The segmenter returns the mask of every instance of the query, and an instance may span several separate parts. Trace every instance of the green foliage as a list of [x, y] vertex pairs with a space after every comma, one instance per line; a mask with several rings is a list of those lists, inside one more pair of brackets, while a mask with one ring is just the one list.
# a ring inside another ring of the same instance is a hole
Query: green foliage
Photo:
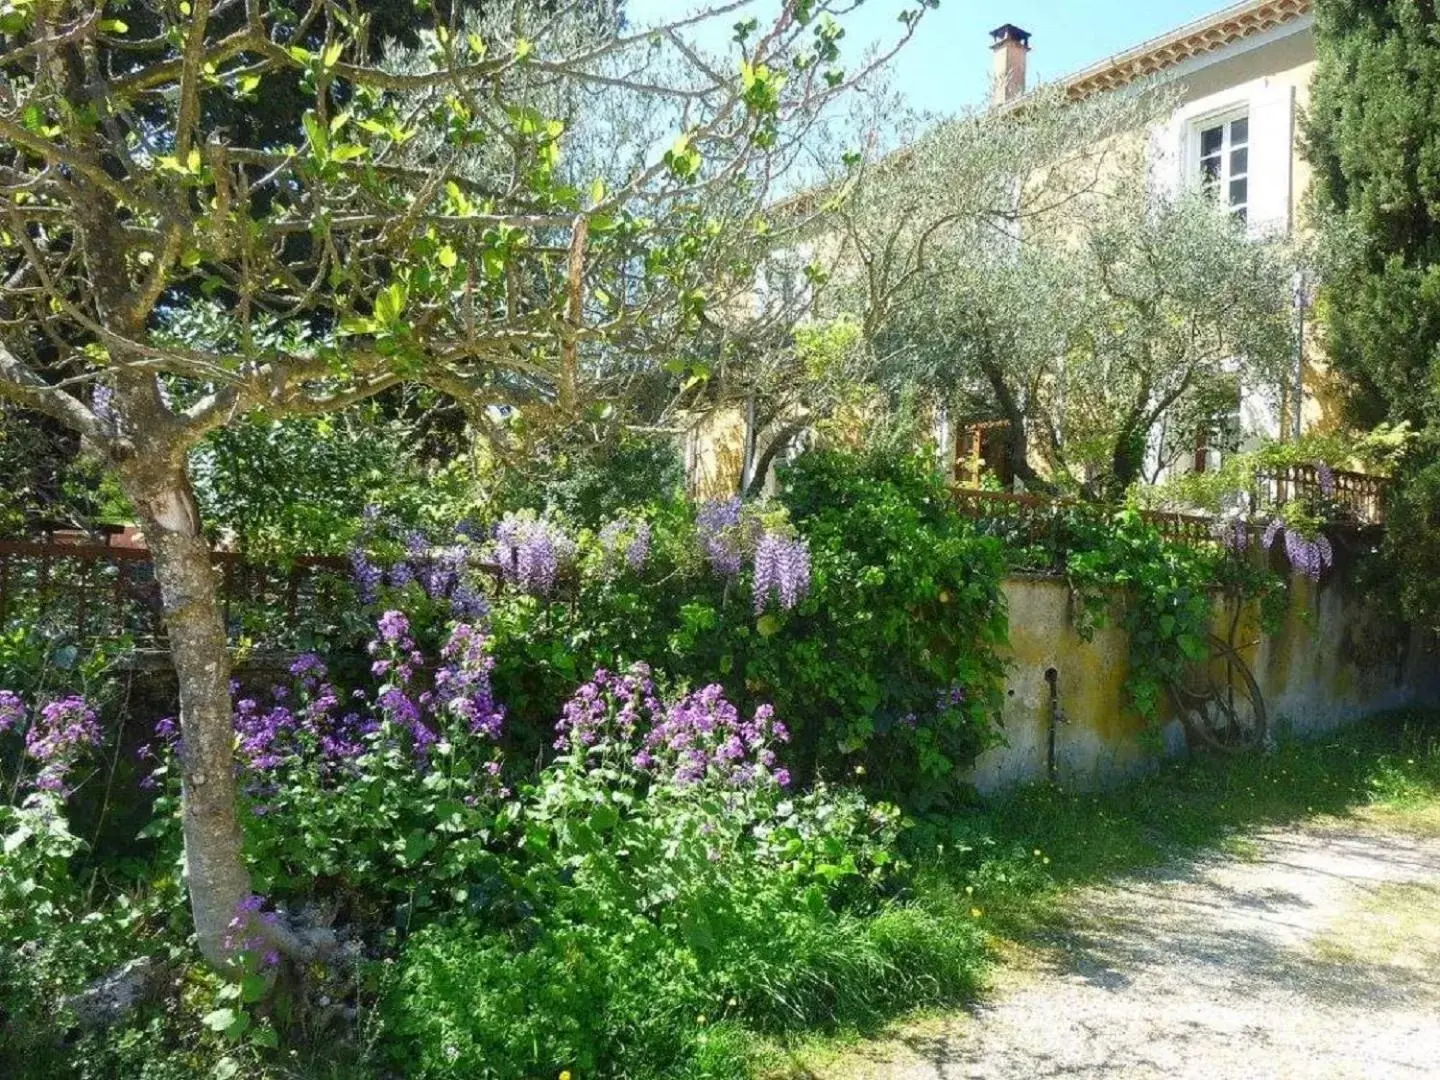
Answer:
[[1395, 470], [1407, 453], [1414, 449], [1418, 436], [1404, 423], [1393, 427], [1385, 423], [1368, 432], [1307, 433], [1297, 440], [1268, 441], [1252, 451], [1224, 455], [1218, 468], [1186, 472], [1157, 486], [1139, 486], [1130, 493], [1135, 502], [1146, 507], [1178, 508], [1193, 512], [1195, 508], [1211, 514], [1223, 512], [1236, 494], [1254, 492], [1259, 472], [1291, 466], [1311, 466], [1322, 462], [1337, 470], [1356, 470], [1385, 475]]
[[1232, 606], [1249, 601], [1259, 601], [1263, 617], [1271, 624], [1278, 613], [1274, 604], [1283, 597], [1282, 582], [1267, 567], [1256, 562], [1254, 554], [1228, 552], [1218, 544], [1203, 546], [1170, 543], [1135, 510], [1120, 511], [1108, 525], [1091, 532], [1087, 543], [1070, 552], [1067, 565], [1071, 585], [1080, 601], [1078, 619], [1081, 633], [1089, 633], [1117, 610], [1118, 624], [1126, 631], [1129, 648], [1130, 672], [1126, 686], [1133, 705], [1142, 716], [1155, 720], [1168, 687], [1183, 675], [1187, 666], [1208, 657], [1210, 649], [1208, 638], [1215, 626], [1219, 599]]
[[1327, 359], [1351, 381], [1353, 416], [1366, 423], [1410, 421], [1418, 430], [1435, 421], [1440, 392], [1440, 219], [1436, 210], [1440, 189], [1433, 163], [1440, 144], [1434, 117], [1440, 109], [1440, 26], [1433, 5], [1402, 0], [1328, 0], [1316, 5], [1317, 72], [1306, 128], [1308, 154], [1315, 168], [1315, 198], [1337, 250], [1324, 280], [1320, 311], [1325, 329]]
[[812, 727], [817, 762], [836, 762], [848, 756], [880, 777], [908, 777], [906, 798], [926, 802], [954, 790], [956, 776], [992, 739], [1004, 669], [995, 652], [1006, 640], [1008, 623], [999, 584], [1005, 567], [1000, 543], [979, 535], [954, 511], [946, 480], [928, 458], [878, 451], [856, 454], [831, 451], [806, 454], [782, 473], [782, 500], [811, 545], [815, 584], [811, 600], [802, 604], [792, 626], [757, 645], [757, 675], [782, 700], [829, 719], [826, 728]]
[[1440, 618], [1440, 576], [1435, 571], [1440, 562], [1440, 459], [1431, 461], [1406, 470], [1400, 478], [1390, 501], [1383, 550], [1384, 560], [1393, 578], [1387, 593], [1398, 594], [1401, 609], [1409, 618], [1433, 627]]
[[679, 497], [684, 485], [684, 463], [674, 441], [664, 439], [621, 434], [596, 442], [574, 438], [539, 448], [519, 464], [503, 466], [487, 502], [495, 513], [525, 509], [547, 510], [584, 527], [596, 530], [628, 508], [654, 501], [667, 502]]
[[359, 529], [364, 507], [375, 504], [413, 516], [417, 503], [440, 500], [446, 484], [438, 469], [426, 469], [416, 424], [386, 413], [381, 407], [369, 404], [335, 417], [269, 419], [254, 418], [212, 433], [192, 455], [192, 473], [204, 520], [214, 538], [228, 540], [236, 549], [258, 559], [282, 559], [299, 555], [343, 555]]
[[736, 703], [771, 702], [796, 735], [790, 762], [799, 776], [862, 776], [873, 789], [916, 806], [957, 795], [959, 773], [992, 738], [1003, 669], [996, 652], [1008, 627], [999, 582], [1005, 568], [1001, 547], [952, 511], [944, 479], [927, 459], [897, 453], [824, 451], [804, 454], [784, 471], [776, 504], [755, 506], [756, 520], [788, 525], [808, 542], [812, 568], [811, 592], [792, 610], [756, 614], [749, 571], [732, 580], [719, 575], [701, 558], [692, 503], [654, 503], [630, 508], [626, 516], [651, 524], [654, 551], [643, 573], [584, 574], [562, 603], [507, 593], [495, 602], [496, 687], [522, 728], [532, 729], [554, 714], [575, 681], [597, 667], [616, 669], [642, 658], [680, 685], [723, 684]]

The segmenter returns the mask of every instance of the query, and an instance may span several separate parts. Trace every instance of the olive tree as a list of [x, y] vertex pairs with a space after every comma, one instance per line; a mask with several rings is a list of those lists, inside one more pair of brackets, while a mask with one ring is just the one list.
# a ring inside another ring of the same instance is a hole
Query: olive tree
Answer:
[[[743, 0], [720, 0], [656, 27], [595, 18], [593, 1], [486, 0], [482, 14], [436, 13], [413, 50], [372, 41], [369, 15], [340, 0], [11, 0], [0, 12], [0, 394], [79, 433], [120, 483], [153, 554], [180, 696], [185, 862], [197, 938], [207, 959], [223, 964], [225, 931], [249, 891], [233, 779], [230, 667], [214, 576], [188, 471], [188, 453], [208, 433], [257, 413], [275, 417], [333, 412], [410, 381], [454, 396], [482, 423], [490, 405], [511, 404], [567, 422], [595, 400], [620, 396], [715, 312], [733, 309], [765, 240], [755, 221], [815, 117], [885, 55], [842, 70], [836, 18], [849, 0], [784, 0], [760, 23]], [[298, 87], [309, 107], [276, 111], [263, 126], [234, 122], [267, 86]], [[696, 31], [719, 20], [735, 29], [727, 51], [703, 50]], [[281, 926], [262, 928], [280, 949], [303, 955], [317, 946]], [[896, 46], [913, 32], [926, 3], [902, 3]]]
[[[1059, 89], [1042, 90], [1016, 108], [967, 115], [923, 133], [902, 150], [880, 155], [838, 189], [836, 217], [843, 223], [830, 304], [859, 314], [882, 382], [917, 385], [962, 415], [1007, 421], [1008, 459], [1028, 487], [1082, 486], [1113, 494], [1140, 477], [1147, 442], [1224, 384], [1276, 385], [1289, 356], [1289, 261], [1282, 244], [1252, 236], [1202, 196], [1167, 196], [1151, 174], [1147, 130], [1171, 105], [1165, 91], [1146, 87], [1071, 103]], [[892, 121], [878, 116], [873, 125], [879, 139]]]

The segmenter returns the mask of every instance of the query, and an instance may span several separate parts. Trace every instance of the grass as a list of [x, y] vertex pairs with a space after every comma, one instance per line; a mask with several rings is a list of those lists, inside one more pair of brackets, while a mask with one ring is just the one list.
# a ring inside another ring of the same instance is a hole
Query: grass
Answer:
[[[1249, 836], [1259, 829], [1327, 817], [1363, 816], [1386, 828], [1440, 836], [1440, 714], [1409, 712], [1386, 715], [1318, 738], [1290, 741], [1273, 753], [1177, 763], [1122, 789], [1085, 793], [1046, 785], [1026, 789], [967, 814], [920, 824], [911, 838], [917, 871], [910, 901], [928, 914], [936, 933], [974, 942], [972, 974], [1016, 954], [1057, 918], [1067, 893], [1201, 851], [1221, 851], [1243, 858], [1255, 852]], [[803, 1078], [830, 1075], [832, 1062], [849, 1045], [883, 1031], [867, 1017], [860, 1023], [842, 1021], [840, 1035], [767, 1046], [760, 1071], [771, 1077]], [[1387, 939], [1413, 906], [1394, 896], [1395, 903], [1373, 915], [1376, 936]], [[913, 1011], [905, 1017], [907, 1027], [926, 1018]]]

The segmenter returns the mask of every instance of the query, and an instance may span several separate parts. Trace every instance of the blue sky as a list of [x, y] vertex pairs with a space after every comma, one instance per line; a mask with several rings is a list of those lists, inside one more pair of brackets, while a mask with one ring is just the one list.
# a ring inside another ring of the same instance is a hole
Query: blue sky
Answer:
[[[939, 9], [928, 12], [916, 36], [897, 59], [896, 84], [916, 107], [944, 114], [982, 102], [988, 93], [990, 74], [989, 31], [1004, 23], [1013, 23], [1033, 34], [1029, 68], [1032, 81], [1058, 78], [1227, 5], [1227, 0], [1000, 0], [942, 0]], [[847, 55], [858, 44], [892, 39], [898, 27], [896, 16], [903, 6], [900, 0], [869, 0], [845, 21]], [[697, 6], [690, 0], [628, 0], [627, 11], [633, 22], [642, 24], [676, 16]], [[723, 42], [732, 19], [728, 18], [716, 32]]]

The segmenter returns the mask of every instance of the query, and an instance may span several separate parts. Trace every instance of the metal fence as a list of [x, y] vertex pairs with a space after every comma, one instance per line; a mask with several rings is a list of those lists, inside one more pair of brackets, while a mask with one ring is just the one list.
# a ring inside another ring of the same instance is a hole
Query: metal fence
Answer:
[[[0, 628], [22, 619], [56, 637], [79, 641], [128, 637], [143, 646], [163, 646], [164, 636], [159, 589], [150, 553], [144, 549], [84, 543], [0, 540]], [[227, 630], [232, 639], [246, 638], [260, 645], [287, 646], [326, 629], [339, 611], [349, 576], [348, 562], [339, 558], [303, 557], [281, 567], [251, 562], [232, 552], [213, 553]]]

